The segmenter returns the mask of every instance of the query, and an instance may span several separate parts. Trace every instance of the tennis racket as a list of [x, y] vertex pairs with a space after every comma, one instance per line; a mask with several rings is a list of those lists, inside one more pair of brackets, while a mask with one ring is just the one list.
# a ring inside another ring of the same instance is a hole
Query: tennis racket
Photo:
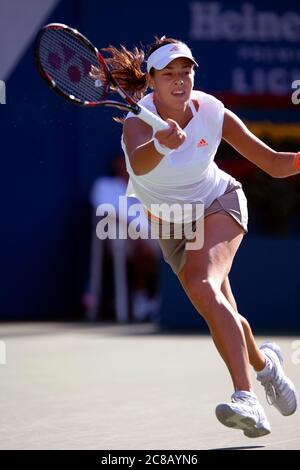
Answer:
[[[35, 61], [38, 72], [50, 87], [64, 98], [70, 102], [84, 107], [105, 106], [115, 107], [125, 111], [129, 111], [148, 124], [156, 130], [168, 129], [168, 124], [159, 117], [140, 105], [121, 88], [110, 72], [109, 65], [95, 46], [84, 36], [76, 30], [71, 28], [66, 25], [57, 23], [52, 23], [43, 27], [38, 34], [35, 43]], [[105, 99], [112, 87], [123, 98], [123, 102]], [[98, 76], [97, 80], [90, 77], [92, 66], [96, 67]]]

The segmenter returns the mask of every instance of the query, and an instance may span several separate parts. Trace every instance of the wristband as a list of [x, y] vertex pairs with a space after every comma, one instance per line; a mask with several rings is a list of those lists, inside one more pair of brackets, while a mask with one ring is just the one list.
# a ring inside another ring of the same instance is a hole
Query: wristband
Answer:
[[300, 172], [300, 152], [299, 152], [295, 154], [294, 161], [294, 166], [297, 171]]
[[169, 154], [174, 150], [172, 149], [171, 149], [159, 143], [159, 141], [154, 136], [153, 141], [154, 146], [158, 153], [163, 154], [161, 155], [165, 156]]

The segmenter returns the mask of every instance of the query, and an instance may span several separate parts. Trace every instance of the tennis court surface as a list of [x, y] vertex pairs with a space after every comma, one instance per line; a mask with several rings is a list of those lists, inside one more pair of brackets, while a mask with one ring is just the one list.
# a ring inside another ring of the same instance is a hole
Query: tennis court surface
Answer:
[[[65, 323], [2, 323], [0, 328], [1, 352], [0, 378], [1, 382], [0, 407], [1, 420], [0, 439], [0, 449], [120, 449], [124, 450], [193, 449], [300, 449], [300, 411], [290, 417], [284, 417], [266, 403], [264, 391], [253, 375], [255, 391], [263, 404], [272, 426], [272, 434], [258, 439], [248, 439], [240, 431], [223, 427], [215, 417], [214, 408], [219, 402], [229, 401], [233, 389], [228, 373], [209, 336], [200, 334], [176, 333], [171, 334], [160, 332], [157, 326], [149, 324], [132, 325]], [[271, 335], [257, 337], [258, 341], [274, 340], [281, 346], [285, 362], [285, 370], [300, 392], [300, 353], [296, 351], [298, 337], [276, 337]]]

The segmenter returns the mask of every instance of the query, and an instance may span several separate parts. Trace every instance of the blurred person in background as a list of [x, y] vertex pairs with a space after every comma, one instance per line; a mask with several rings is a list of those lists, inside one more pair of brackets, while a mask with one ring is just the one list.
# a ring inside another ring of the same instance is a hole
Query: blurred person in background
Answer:
[[[138, 322], [158, 320], [160, 302], [159, 295], [159, 272], [160, 252], [157, 240], [138, 238], [134, 240], [128, 237], [124, 239], [109, 236], [105, 241], [98, 238], [96, 232], [96, 225], [99, 219], [94, 215], [91, 249], [89, 292], [85, 294], [86, 314], [88, 319], [95, 320], [105, 316], [103, 310], [101, 315], [107, 293], [102, 290], [108, 273], [104, 257], [109, 256], [112, 265], [111, 274], [114, 281], [114, 288], [112, 294], [116, 320], [122, 323], [126, 323], [131, 319]], [[126, 231], [129, 224], [132, 219], [122, 204], [119, 204], [119, 198], [125, 196], [128, 179], [125, 163], [122, 155], [115, 155], [111, 163], [111, 175], [99, 177], [94, 183], [90, 195], [90, 201], [95, 215], [100, 204], [110, 204], [113, 209], [109, 216], [114, 227], [123, 224]], [[140, 229], [148, 230], [148, 221], [141, 209], [139, 220], [144, 225]], [[136, 198], [127, 198], [127, 208], [135, 204], [140, 204]]]

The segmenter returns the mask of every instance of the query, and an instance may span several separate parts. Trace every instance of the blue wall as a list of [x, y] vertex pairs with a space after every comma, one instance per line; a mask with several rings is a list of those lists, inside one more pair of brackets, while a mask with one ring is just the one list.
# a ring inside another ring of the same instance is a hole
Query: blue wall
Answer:
[[[111, 156], [120, 150], [121, 126], [112, 122], [113, 111], [99, 109], [85, 110], [70, 106], [47, 88], [34, 70], [32, 43], [7, 82], [7, 104], [0, 107], [1, 157], [1, 191], [2, 213], [0, 280], [1, 284], [0, 318], [58, 318], [80, 316], [80, 299], [87, 273], [90, 235], [90, 217], [88, 195], [92, 183], [97, 176], [106, 172]], [[200, 64], [196, 86], [209, 91], [230, 91], [230, 71], [233, 45], [222, 41], [215, 43], [190, 38], [191, 14], [189, 2], [154, 1], [147, 5], [147, 18], [143, 18], [140, 2], [115, 1], [113, 5], [99, 1], [62, 0], [46, 22], [58, 21], [76, 27], [100, 47], [122, 43], [129, 47], [140, 42], [146, 45], [152, 42], [154, 35], [168, 35], [178, 37], [190, 44]], [[251, 234], [236, 261], [235, 283], [242, 309], [253, 310], [256, 303], [240, 279], [248, 280], [249, 264], [253, 254], [259, 259], [264, 258], [264, 266], [277, 267], [285, 283], [284, 292], [295, 292], [297, 262], [289, 263], [283, 254], [275, 264], [274, 252], [264, 250], [272, 241], [266, 240], [252, 250]], [[252, 293], [255, 289], [253, 279], [260, 275], [260, 314], [262, 315], [272, 299], [267, 292], [274, 288], [275, 269], [271, 271], [272, 279], [266, 275], [267, 289], [261, 289], [262, 273], [258, 262], [253, 272]], [[287, 239], [276, 242], [276, 254], [291, 253], [294, 260], [299, 259], [299, 247], [295, 241], [294, 252], [289, 251], [291, 242]], [[177, 304], [175, 297], [168, 298], [168, 282], [172, 287], [174, 283], [166, 274], [163, 278], [164, 286], [164, 305], [172, 305], [173, 312]], [[281, 14], [287, 7], [280, 2], [256, 2], [257, 8], [273, 9]], [[289, 1], [289, 8], [300, 13], [299, 2]], [[278, 311], [285, 305], [276, 299], [273, 303]], [[288, 119], [295, 121], [295, 108], [288, 113]], [[236, 2], [218, 2], [227, 6], [237, 8]], [[226, 61], [222, 60], [222, 42], [226, 53]], [[296, 317], [296, 300], [295, 307], [289, 310]], [[275, 288], [278, 292], [280, 275]], [[163, 318], [167, 318], [164, 306]]]
[[[248, 319], [255, 329], [274, 331], [281, 333], [299, 331], [300, 325], [299, 292], [300, 282], [297, 274], [300, 256], [300, 238], [289, 238], [253, 237], [246, 235], [235, 258], [230, 275], [230, 281], [233, 293], [236, 299], [240, 313]], [[179, 282], [171, 269], [166, 263], [162, 263], [162, 285], [164, 294], [162, 300], [161, 327], [170, 329], [185, 328], [201, 330], [207, 330], [204, 320], [192, 305], [181, 287]]]

